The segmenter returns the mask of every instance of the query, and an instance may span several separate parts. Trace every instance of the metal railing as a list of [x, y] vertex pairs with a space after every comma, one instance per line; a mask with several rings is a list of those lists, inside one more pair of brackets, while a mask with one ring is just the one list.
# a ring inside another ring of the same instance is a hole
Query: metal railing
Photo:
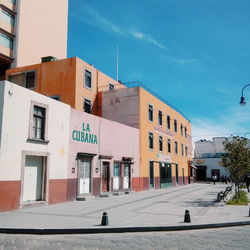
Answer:
[[139, 81], [133, 81], [131, 82], [127, 82], [113, 85], [114, 89], [110, 89], [110, 87], [109, 85], [101, 86], [98, 87], [98, 91], [101, 92], [105, 92], [117, 90], [127, 88], [141, 87], [142, 88], [164, 103], [179, 113], [186, 119], [190, 122], [190, 119], [177, 108], [173, 105], [171, 104], [162, 97], [147, 86]]

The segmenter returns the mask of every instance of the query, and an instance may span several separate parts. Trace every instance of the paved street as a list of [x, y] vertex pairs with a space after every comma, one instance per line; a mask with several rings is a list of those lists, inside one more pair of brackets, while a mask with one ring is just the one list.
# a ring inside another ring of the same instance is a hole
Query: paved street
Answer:
[[128, 195], [114, 196], [107, 198], [96, 198], [85, 201], [78, 201], [30, 208], [26, 208], [13, 211], [0, 213], [0, 228], [100, 228], [101, 218], [104, 211], [108, 212], [108, 216], [110, 224], [109, 227], [130, 227], [153, 226], [166, 226], [173, 225], [178, 226], [183, 225], [184, 215], [186, 208], [191, 212], [191, 225], [241, 221], [250, 221], [248, 206], [228, 206], [221, 202], [215, 202], [216, 196], [219, 191], [225, 189], [226, 185], [216, 184], [218, 185], [194, 183], [196, 184], [175, 187], [171, 187], [166, 189], [152, 190], [140, 192], [135, 192]]
[[171, 249], [175, 250], [180, 249], [230, 249], [249, 249], [250, 243], [250, 226], [244, 226], [240, 227], [235, 227], [218, 229], [182, 231], [174, 232], [129, 233], [117, 234], [70, 235], [43, 236], [31, 235], [0, 235], [0, 250], [23, 249], [51, 249], [55, 250], [60, 249], [123, 249], [141, 249], [145, 250], [150, 249]]
[[[135, 192], [128, 195], [114, 196], [107, 198], [96, 198], [85, 201], [70, 202], [59, 204], [28, 208], [21, 209], [13, 211], [0, 213], [0, 228], [7, 228], [68, 229], [72, 228], [101, 229], [110, 228], [168, 226], [199, 225], [217, 223], [250, 221], [249, 212], [249, 206], [229, 206], [222, 202], [215, 202], [218, 191], [225, 189], [226, 185], [220, 184], [215, 185], [209, 184], [196, 183], [191, 185], [181, 186], [157, 190], [151, 190], [143, 192]], [[81, 234], [63, 235], [26, 235], [0, 234], [0, 250], [5, 249], [238, 249], [249, 249], [250, 243], [250, 226], [239, 226], [237, 227], [167, 232], [119, 233]], [[106, 227], [100, 227], [102, 212], [108, 211], [110, 225]], [[191, 223], [183, 223], [184, 213], [187, 208], [190, 212], [191, 216]]]

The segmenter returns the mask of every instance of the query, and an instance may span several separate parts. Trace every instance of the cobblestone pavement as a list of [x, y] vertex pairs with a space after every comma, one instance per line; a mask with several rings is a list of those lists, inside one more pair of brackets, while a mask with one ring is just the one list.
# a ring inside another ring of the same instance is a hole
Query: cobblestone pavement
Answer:
[[244, 226], [240, 227], [236, 227], [216, 229], [192, 230], [188, 231], [168, 232], [135, 233], [111, 234], [76, 235], [56, 235], [52, 236], [22, 235], [8, 235], [4, 234], [0, 235], [0, 250], [25, 249], [51, 249], [55, 250], [60, 249], [122, 249], [126, 250], [131, 249], [152, 250], [159, 249], [171, 249], [175, 250], [180, 249], [206, 249], [210, 250], [215, 249], [242, 249], [240, 250], [250, 249], [250, 226]]

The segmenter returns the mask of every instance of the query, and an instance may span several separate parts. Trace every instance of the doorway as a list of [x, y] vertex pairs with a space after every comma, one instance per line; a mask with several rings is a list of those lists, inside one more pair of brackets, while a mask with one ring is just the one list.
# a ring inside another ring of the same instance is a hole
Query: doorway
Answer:
[[24, 173], [23, 194], [23, 202], [27, 202], [38, 201], [44, 200], [45, 196], [44, 192], [45, 188], [45, 178], [44, 157], [40, 156], [26, 156], [25, 159]]
[[155, 162], [151, 161], [150, 160], [149, 165], [150, 171], [149, 169], [150, 175], [150, 188], [154, 188], [154, 163]]
[[78, 168], [78, 195], [81, 196], [85, 194], [89, 194], [91, 189], [91, 159], [85, 158], [81, 159], [79, 159]]
[[120, 188], [120, 174], [121, 170], [120, 167], [120, 163], [118, 162], [114, 162], [114, 166], [113, 181], [113, 189], [115, 190], [119, 190]]
[[110, 190], [110, 185], [109, 187], [110, 179], [110, 163], [108, 162], [103, 162], [102, 165], [102, 192], [109, 192]]
[[124, 166], [124, 175], [123, 188], [125, 189], [129, 189], [130, 187], [130, 164], [125, 163]]
[[160, 187], [163, 188], [169, 187], [172, 183], [172, 175], [171, 164], [163, 163], [159, 163], [160, 171]]

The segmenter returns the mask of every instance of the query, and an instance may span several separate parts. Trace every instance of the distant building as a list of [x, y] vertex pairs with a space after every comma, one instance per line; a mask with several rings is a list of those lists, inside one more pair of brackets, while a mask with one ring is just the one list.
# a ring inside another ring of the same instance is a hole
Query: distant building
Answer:
[[202, 181], [209, 180], [211, 179], [213, 175], [217, 175], [218, 179], [219, 179], [223, 176], [229, 176], [229, 172], [228, 171], [224, 166], [223, 168], [222, 160], [222, 156], [225, 152], [224, 144], [228, 139], [225, 137], [216, 137], [211, 140], [202, 140], [195, 142], [195, 146], [193, 164], [197, 167], [196, 172], [196, 180], [198, 181]]
[[44, 0], [40, 1], [36, 0], [0, 0], [0, 80], [4, 79], [5, 70], [11, 68], [23, 66], [38, 63], [40, 62], [42, 57], [51, 56], [61, 59], [66, 57], [67, 47], [68, 0]]

